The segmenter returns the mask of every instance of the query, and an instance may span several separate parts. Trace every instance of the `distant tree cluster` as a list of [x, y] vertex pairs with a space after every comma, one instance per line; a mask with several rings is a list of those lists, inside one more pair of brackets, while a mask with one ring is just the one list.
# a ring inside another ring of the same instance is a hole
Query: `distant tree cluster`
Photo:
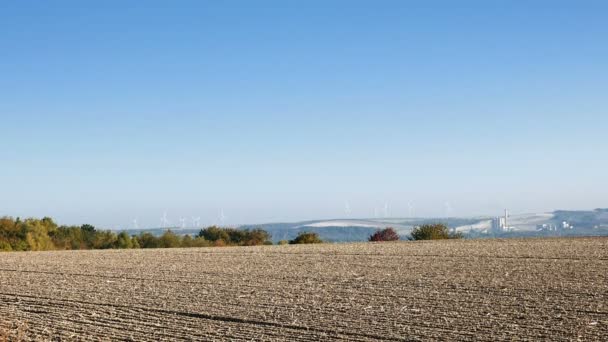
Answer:
[[289, 244], [308, 244], [323, 243], [323, 242], [320, 238], [317, 233], [311, 232], [300, 232], [296, 238], [292, 240], [289, 241]]
[[94, 226], [86, 224], [81, 226], [58, 226], [52, 219], [47, 217], [40, 219], [29, 218], [24, 220], [7, 217], [0, 217], [0, 251], [32, 251], [55, 250], [102, 249], [160, 248], [175, 248], [221, 246], [249, 246], [271, 244], [269, 234], [262, 229], [244, 230], [214, 227], [204, 228], [195, 238], [189, 235], [181, 236], [168, 229], [162, 236], [156, 236], [150, 233], [142, 233], [138, 235], [131, 236], [126, 232], [117, 232], [109, 230], [97, 230]]
[[202, 238], [210, 242], [215, 246], [251, 246], [272, 244], [269, 233], [262, 229], [242, 230], [230, 228], [222, 228], [213, 226], [200, 230], [197, 238]]
[[399, 240], [399, 236], [393, 228], [389, 227], [388, 228], [375, 232], [374, 234], [370, 236], [368, 240], [371, 242], [395, 241]]
[[169, 230], [168, 230], [160, 236], [156, 236], [148, 232], [142, 233], [134, 237], [137, 241], [138, 246], [141, 248], [179, 248], [202, 247], [209, 247], [213, 245], [203, 238], [196, 237], [194, 238], [189, 235], [180, 236]]
[[456, 233], [458, 232], [450, 233], [449, 228], [444, 224], [425, 224], [420, 226], [416, 227], [412, 230], [410, 240], [430, 240], [453, 239], [459, 239], [463, 238], [462, 233]]
[[50, 218], [37, 219], [31, 218], [23, 220], [9, 217], [2, 217], [0, 220], [0, 251], [30, 251], [77, 249], [98, 249], [121, 248], [138, 248], [137, 239], [128, 235], [127, 233], [118, 233], [111, 231], [100, 231], [95, 229], [95, 227], [86, 224], [81, 226], [59, 226]]
[[[410, 240], [430, 240], [453, 239], [459, 239], [463, 238], [462, 233], [458, 233], [456, 232], [450, 233], [449, 228], [444, 224], [439, 223], [435, 224], [424, 224], [413, 228], [409, 237], [407, 238]], [[382, 230], [379, 230], [370, 236], [368, 240], [372, 242], [397, 241], [401, 238], [393, 228], [389, 227]]]

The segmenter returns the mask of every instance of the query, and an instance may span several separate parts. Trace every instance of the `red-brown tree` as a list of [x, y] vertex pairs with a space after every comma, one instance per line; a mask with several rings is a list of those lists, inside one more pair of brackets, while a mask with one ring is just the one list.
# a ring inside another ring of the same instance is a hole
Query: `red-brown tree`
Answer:
[[393, 228], [389, 227], [382, 230], [379, 230], [369, 237], [369, 241], [372, 242], [392, 241], [396, 241], [399, 240], [399, 236]]

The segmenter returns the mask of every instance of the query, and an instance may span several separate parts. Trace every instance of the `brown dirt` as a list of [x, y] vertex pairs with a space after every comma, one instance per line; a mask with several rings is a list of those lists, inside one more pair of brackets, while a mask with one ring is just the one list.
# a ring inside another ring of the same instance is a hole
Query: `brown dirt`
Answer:
[[523, 340], [565, 340], [602, 341], [608, 338], [608, 238], [578, 238], [571, 239], [488, 240], [342, 244], [221, 248], [0, 253], [0, 336], [16, 336], [17, 328], [22, 330], [21, 338], [28, 340], [223, 340], [328, 340], [337, 339], [357, 341], [386, 340], [469, 340], [474, 341]]

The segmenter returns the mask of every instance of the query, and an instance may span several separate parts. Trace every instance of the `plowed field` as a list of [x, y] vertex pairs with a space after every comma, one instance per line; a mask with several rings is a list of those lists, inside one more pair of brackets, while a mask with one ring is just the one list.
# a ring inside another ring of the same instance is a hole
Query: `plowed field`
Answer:
[[582, 238], [577, 239], [479, 240], [422, 242], [338, 244], [220, 248], [0, 253], [0, 338], [35, 340], [284, 340], [343, 340], [360, 341], [383, 340], [465, 340], [486, 341], [509, 340], [567, 340], [608, 341], [608, 238]]

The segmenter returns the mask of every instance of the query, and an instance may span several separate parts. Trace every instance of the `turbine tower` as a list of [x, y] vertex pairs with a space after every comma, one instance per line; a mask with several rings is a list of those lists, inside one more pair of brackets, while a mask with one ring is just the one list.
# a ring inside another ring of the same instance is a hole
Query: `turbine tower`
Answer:
[[198, 217], [192, 217], [192, 224], [194, 228], [198, 228], [200, 225], [200, 219], [202, 218]]
[[347, 200], [345, 203], [344, 211], [346, 215], [346, 216], [350, 216], [351, 212], [351, 208], [349, 203]]
[[444, 204], [445, 208], [445, 212], [447, 218], [448, 217], [451, 215], [453, 209], [450, 202], [446, 201]]
[[169, 222], [167, 218], [167, 213], [165, 212], [164, 211], [163, 215], [160, 220], [161, 222], [161, 228], [167, 228]]
[[224, 214], [224, 210], [222, 209], [220, 209], [219, 218], [220, 226], [223, 226], [226, 219], [226, 216]]

